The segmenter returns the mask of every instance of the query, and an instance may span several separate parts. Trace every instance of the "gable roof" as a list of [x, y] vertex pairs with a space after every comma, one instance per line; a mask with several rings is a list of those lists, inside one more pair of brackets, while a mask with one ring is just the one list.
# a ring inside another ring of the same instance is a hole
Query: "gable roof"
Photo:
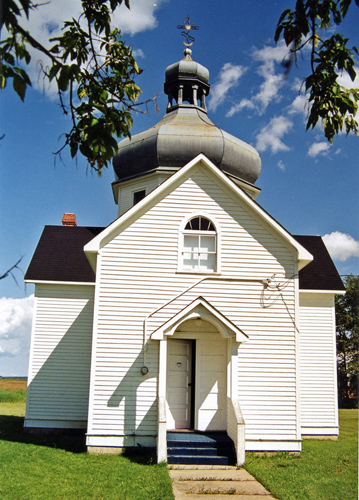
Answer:
[[199, 317], [206, 320], [215, 325], [222, 336], [228, 338], [232, 336], [236, 339], [237, 342], [245, 342], [249, 339], [247, 335], [231, 321], [205, 299], [201, 296], [194, 300], [176, 314], [155, 331], [150, 334], [150, 339], [163, 340], [164, 335], [173, 335], [180, 324], [187, 320]]
[[95, 274], [86, 257], [83, 250], [84, 245], [105, 229], [101, 227], [61, 226], [45, 226], [25, 276], [25, 281], [50, 281], [95, 283]]
[[313, 255], [314, 260], [299, 272], [299, 289], [318, 290], [327, 290], [344, 291], [345, 287], [324, 243], [321, 237], [319, 236], [294, 235], [293, 237]]
[[114, 238], [121, 230], [123, 226], [135, 220], [139, 217], [143, 210], [148, 210], [160, 200], [166, 193], [171, 191], [184, 180], [191, 170], [202, 164], [206, 165], [206, 171], [208, 171], [220, 179], [225, 186], [232, 191], [272, 228], [286, 240], [298, 253], [298, 268], [300, 269], [313, 260], [312, 255], [286, 230], [272, 217], [264, 210], [230, 179], [203, 154], [200, 154], [157, 187], [138, 203], [131, 208], [111, 224], [101, 233], [85, 246], [84, 250], [93, 268], [96, 269], [97, 254], [101, 248]]

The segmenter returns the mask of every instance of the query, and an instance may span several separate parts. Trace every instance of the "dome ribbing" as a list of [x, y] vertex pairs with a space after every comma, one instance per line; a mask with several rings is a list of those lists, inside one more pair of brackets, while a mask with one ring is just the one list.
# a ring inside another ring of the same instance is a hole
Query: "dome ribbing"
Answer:
[[234, 176], [239, 179], [252, 184], [257, 180], [261, 170], [261, 160], [259, 154], [253, 147], [219, 128], [208, 118], [206, 108], [205, 99], [210, 90], [208, 69], [191, 59], [191, 51], [187, 48], [185, 52], [185, 57], [180, 61], [167, 67], [165, 72], [166, 78], [164, 86], [165, 92], [168, 96], [168, 104], [166, 114], [154, 127], [135, 135], [130, 139], [126, 138], [119, 143], [119, 152], [113, 160], [114, 169], [118, 180], [139, 176], [157, 169], [167, 167], [177, 169], [182, 167], [200, 153], [205, 155], [224, 172]]

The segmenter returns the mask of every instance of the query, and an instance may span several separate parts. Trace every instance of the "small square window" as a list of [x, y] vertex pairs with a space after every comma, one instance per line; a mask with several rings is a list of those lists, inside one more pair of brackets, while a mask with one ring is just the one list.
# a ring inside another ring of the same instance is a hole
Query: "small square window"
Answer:
[[141, 190], [133, 193], [133, 205], [137, 204], [140, 201], [146, 196], [146, 190]]

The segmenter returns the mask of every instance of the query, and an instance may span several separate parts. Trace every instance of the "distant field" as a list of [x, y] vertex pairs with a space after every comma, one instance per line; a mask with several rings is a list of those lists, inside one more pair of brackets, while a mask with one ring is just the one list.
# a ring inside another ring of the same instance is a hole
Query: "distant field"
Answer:
[[4, 403], [7, 402], [25, 402], [26, 400], [27, 378], [0, 378], [0, 402]]
[[0, 389], [9, 390], [9, 391], [16, 390], [26, 390], [27, 386], [27, 379], [25, 378], [1, 378], [0, 376]]

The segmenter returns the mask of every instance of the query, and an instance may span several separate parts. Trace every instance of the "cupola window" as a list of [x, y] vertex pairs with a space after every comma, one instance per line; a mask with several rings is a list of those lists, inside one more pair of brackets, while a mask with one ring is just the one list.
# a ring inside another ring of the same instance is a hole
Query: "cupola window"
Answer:
[[137, 204], [140, 201], [146, 196], [146, 190], [144, 189], [142, 190], [133, 192], [133, 205]]
[[214, 225], [208, 218], [201, 216], [192, 218], [188, 221], [183, 232], [182, 264], [183, 270], [202, 272], [215, 272], [217, 265], [217, 233]]

